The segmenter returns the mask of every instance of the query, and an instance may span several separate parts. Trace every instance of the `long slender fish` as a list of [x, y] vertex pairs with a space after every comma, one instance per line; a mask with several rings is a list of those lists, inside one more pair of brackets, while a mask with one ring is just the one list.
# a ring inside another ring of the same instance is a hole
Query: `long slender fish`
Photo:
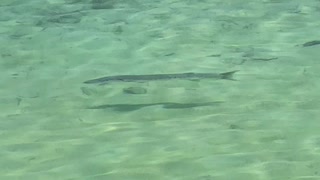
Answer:
[[162, 80], [183, 79], [191, 80], [202, 79], [222, 79], [233, 80], [233, 74], [238, 71], [236, 70], [237, 71], [233, 71], [221, 73], [193, 73], [193, 72], [177, 74], [160, 74], [140, 75], [128, 75], [108, 76], [99, 78], [85, 81], [84, 83], [89, 84], [106, 84], [112, 82], [138, 82], [155, 81]]

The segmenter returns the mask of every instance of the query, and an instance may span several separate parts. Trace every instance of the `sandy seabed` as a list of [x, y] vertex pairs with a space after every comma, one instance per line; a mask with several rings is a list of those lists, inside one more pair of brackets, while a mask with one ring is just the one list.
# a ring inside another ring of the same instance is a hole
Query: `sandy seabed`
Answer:
[[[320, 45], [303, 46], [308, 42], [320, 40], [319, 2], [315, 0], [306, 1], [292, 0], [277, 1], [273, 0], [190, 0], [186, 1], [170, 0], [154, 1], [138, 0], [34, 0], [30, 1], [14, 0], [1, 0], [0, 5], [0, 73], [0, 179], [48, 179], [59, 179], [166, 180], [273, 180], [294, 179], [313, 180], [320, 179], [320, 110], [320, 86], [319, 63]], [[217, 73], [238, 70], [234, 77], [236, 81], [203, 79], [190, 81], [186, 80], [111, 83], [101, 86], [82, 83], [87, 80], [103, 76], [122, 75], [196, 72], [201, 73]], [[134, 94], [126, 93], [122, 90], [131, 87], [140, 89], [142, 93]], [[103, 105], [104, 108], [91, 108]]]

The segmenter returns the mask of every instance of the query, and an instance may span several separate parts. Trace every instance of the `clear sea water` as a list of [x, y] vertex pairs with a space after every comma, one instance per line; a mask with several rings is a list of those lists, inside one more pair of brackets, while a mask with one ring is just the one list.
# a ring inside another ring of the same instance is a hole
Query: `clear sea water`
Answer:
[[[320, 180], [320, 59], [320, 4], [318, 0], [117, 0], [1, 0], [0, 5], [0, 179], [8, 180], [200, 180]], [[105, 76], [194, 73], [221, 73], [235, 70], [234, 80], [214, 78], [176, 79], [127, 82], [123, 81], [104, 84], [85, 84], [84, 81]]]

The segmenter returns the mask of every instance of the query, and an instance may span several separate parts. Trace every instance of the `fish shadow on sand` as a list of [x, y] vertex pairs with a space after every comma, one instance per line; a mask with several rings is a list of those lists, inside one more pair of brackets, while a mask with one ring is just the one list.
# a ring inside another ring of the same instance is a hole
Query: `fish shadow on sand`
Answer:
[[102, 105], [94, 106], [87, 107], [87, 109], [111, 109], [115, 111], [124, 112], [133, 111], [141, 109], [147, 107], [155, 106], [159, 106], [165, 109], [184, 109], [200, 107], [209, 106], [214, 106], [218, 105], [222, 103], [222, 101], [217, 101], [215, 102], [194, 103], [181, 103], [165, 102], [157, 103], [137, 104], [106, 104]]

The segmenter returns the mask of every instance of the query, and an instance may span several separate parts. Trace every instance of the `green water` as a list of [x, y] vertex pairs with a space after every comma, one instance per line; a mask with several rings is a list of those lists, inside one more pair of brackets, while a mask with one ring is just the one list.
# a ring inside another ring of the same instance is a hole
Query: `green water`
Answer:
[[[0, 179], [7, 180], [101, 180], [109, 179], [115, 180], [320, 180], [320, 86], [319, 59], [320, 45], [302, 46], [307, 42], [320, 40], [319, 1], [315, 0], [161, 0], [29, 0], [0, 0]], [[83, 84], [88, 80], [104, 76], [183, 73], [187, 72], [206, 73], [218, 73], [239, 70], [234, 76], [235, 81], [214, 79], [152, 81], [146, 82], [117, 82], [104, 85]]]

